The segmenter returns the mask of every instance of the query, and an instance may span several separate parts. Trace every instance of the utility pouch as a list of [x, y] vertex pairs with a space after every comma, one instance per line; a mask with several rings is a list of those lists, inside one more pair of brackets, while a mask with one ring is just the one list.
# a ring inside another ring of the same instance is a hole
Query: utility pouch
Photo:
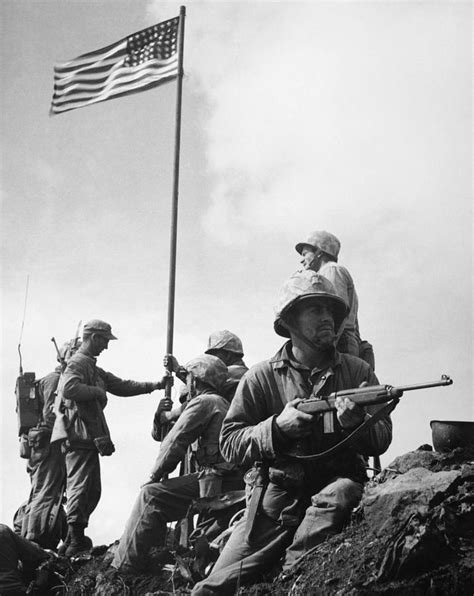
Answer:
[[199, 497], [209, 499], [214, 497], [222, 492], [223, 477], [221, 472], [213, 468], [204, 468], [198, 473], [199, 489]]
[[268, 476], [269, 474], [269, 480], [277, 486], [286, 490], [294, 490], [300, 488], [304, 483], [304, 470], [302, 465], [292, 462], [288, 463], [279, 463], [277, 467], [269, 467]]
[[29, 459], [31, 455], [31, 447], [30, 447], [27, 434], [21, 434], [19, 440], [20, 438], [20, 445], [19, 447], [20, 457], [24, 459]]
[[103, 435], [105, 436], [98, 437], [94, 439], [94, 443], [98, 451], [101, 456], [109, 456], [113, 454], [115, 450], [115, 447], [111, 439], [108, 435]]

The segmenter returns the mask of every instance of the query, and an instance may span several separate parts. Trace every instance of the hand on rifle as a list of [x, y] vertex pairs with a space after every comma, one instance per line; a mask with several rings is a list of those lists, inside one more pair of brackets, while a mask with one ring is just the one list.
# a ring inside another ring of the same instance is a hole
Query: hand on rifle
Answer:
[[[349, 430], [355, 429], [357, 427], [361, 425], [364, 420], [366, 412], [362, 407], [353, 402], [350, 398], [346, 397], [337, 396], [335, 400], [335, 405], [337, 412], [337, 417], [340, 424], [344, 429]], [[360, 384], [360, 387], [364, 387], [369, 384], [365, 381]]]
[[309, 435], [314, 419], [312, 415], [298, 410], [296, 406], [304, 399], [301, 398], [296, 398], [286, 404], [282, 412], [277, 417], [275, 421], [281, 432], [289, 438], [294, 439]]

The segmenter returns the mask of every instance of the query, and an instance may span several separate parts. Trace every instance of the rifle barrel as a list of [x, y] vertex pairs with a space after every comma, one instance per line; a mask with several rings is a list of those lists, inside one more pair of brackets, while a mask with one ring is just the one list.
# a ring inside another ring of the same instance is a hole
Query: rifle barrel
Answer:
[[438, 381], [402, 386], [396, 388], [403, 392], [407, 391], [416, 390], [427, 388], [443, 386], [447, 386], [453, 384], [453, 380], [447, 375], [442, 375], [441, 379]]

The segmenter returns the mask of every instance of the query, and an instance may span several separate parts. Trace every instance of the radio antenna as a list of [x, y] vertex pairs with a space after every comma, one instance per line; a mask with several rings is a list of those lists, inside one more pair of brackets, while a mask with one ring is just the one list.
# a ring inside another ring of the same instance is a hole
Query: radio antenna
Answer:
[[23, 315], [18, 346], [18, 350], [20, 362], [19, 367], [19, 374], [22, 375], [23, 373], [22, 359], [21, 348], [21, 344], [26, 315], [27, 301], [28, 297], [29, 283], [29, 273], [27, 276], [26, 284], [25, 297]]

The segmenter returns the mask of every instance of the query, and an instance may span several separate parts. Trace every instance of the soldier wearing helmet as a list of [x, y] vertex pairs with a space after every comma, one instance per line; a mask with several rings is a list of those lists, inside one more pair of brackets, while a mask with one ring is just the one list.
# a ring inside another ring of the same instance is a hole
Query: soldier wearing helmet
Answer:
[[154, 382], [140, 382], [129, 380], [123, 380], [97, 366], [96, 360], [103, 350], [108, 348], [109, 341], [118, 339], [112, 334], [111, 325], [97, 318], [84, 324], [82, 343], [77, 352], [70, 358], [58, 384], [56, 407], [57, 412], [51, 441], [65, 442], [66, 452], [67, 490], [67, 515], [68, 531], [64, 546], [66, 556], [71, 556], [86, 551], [92, 546], [92, 542], [84, 533], [92, 513], [100, 500], [101, 488], [99, 455], [111, 455], [114, 449], [103, 411], [107, 402], [107, 392], [124, 397], [148, 393], [165, 387], [165, 380]]
[[298, 243], [295, 248], [302, 257], [301, 263], [305, 269], [314, 271], [330, 280], [334, 286], [337, 293], [349, 305], [349, 311], [338, 342], [339, 351], [359, 356], [361, 343], [358, 322], [358, 297], [353, 280], [348, 270], [337, 262], [340, 249], [340, 241], [331, 233], [324, 231], [316, 231], [311, 233], [306, 241]]
[[237, 584], [272, 568], [283, 556], [283, 569], [288, 570], [310, 549], [341, 529], [360, 500], [367, 477], [364, 457], [384, 453], [391, 441], [391, 419], [385, 412], [380, 412], [371, 427], [363, 430], [351, 443], [343, 444], [329, 455], [316, 460], [298, 460], [296, 456], [325, 452], [334, 446], [376, 412], [380, 406], [360, 407], [346, 397], [336, 397], [336, 410], [315, 418], [298, 409], [298, 404], [309, 397], [321, 397], [340, 390], [379, 383], [369, 365], [357, 357], [339, 352], [335, 346], [338, 333], [348, 313], [348, 306], [329, 280], [311, 270], [304, 270], [294, 274], [283, 286], [277, 306], [274, 327], [276, 333], [289, 339], [274, 357], [251, 368], [241, 381], [223, 424], [220, 439], [221, 451], [228, 462], [238, 462], [248, 470], [245, 476], [249, 498], [246, 515], [236, 526], [209, 576], [194, 586], [193, 594], [233, 593]]
[[219, 330], [210, 334], [206, 354], [210, 354], [218, 357], [226, 364], [228, 371], [228, 379], [224, 391], [225, 395], [230, 401], [233, 397], [239, 381], [248, 369], [243, 360], [243, 349], [242, 342], [238, 336], [227, 330]]
[[74, 338], [64, 343], [59, 350], [57, 359], [59, 363], [55, 370], [39, 380], [37, 384], [37, 393], [41, 410], [40, 419], [36, 427], [30, 429], [28, 439], [31, 452], [27, 467], [31, 482], [31, 488], [29, 498], [21, 518], [21, 526], [19, 532], [23, 537], [36, 543], [44, 548], [56, 548], [62, 537], [65, 524], [65, 515], [61, 504], [65, 487], [65, 479], [66, 473], [64, 457], [59, 444], [50, 442], [55, 416], [53, 409], [59, 380], [63, 366], [77, 350], [80, 345], [80, 339]]
[[[211, 333], [208, 339], [208, 344], [205, 353], [218, 357], [227, 367], [228, 377], [220, 393], [231, 402], [238, 384], [243, 375], [247, 372], [248, 368], [243, 360], [243, 349], [242, 342], [238, 336], [227, 330], [220, 330]], [[174, 407], [171, 399], [165, 397], [160, 401], [154, 417], [152, 433], [152, 437], [157, 441], [161, 441], [161, 430], [163, 425], [167, 426], [174, 423], [181, 413], [183, 408], [179, 405]], [[180, 380], [186, 382], [187, 370], [182, 367], [174, 356], [166, 355], [164, 359], [164, 366], [175, 373]], [[184, 404], [186, 398], [181, 394], [179, 404]]]
[[[229, 408], [229, 402], [220, 394], [227, 379], [227, 368], [219, 358], [208, 354], [204, 354], [188, 362], [185, 367], [188, 386], [191, 396], [176, 423], [163, 441], [151, 473], [150, 482], [143, 487], [134, 506], [111, 565], [120, 571], [137, 573], [148, 565], [147, 555], [152, 546], [164, 546], [167, 523], [184, 518], [192, 502], [200, 496], [209, 498], [221, 493], [243, 488], [242, 474], [238, 465], [225, 462], [219, 450], [218, 440], [222, 422]], [[173, 478], [166, 477], [181, 462], [189, 446], [197, 441], [196, 460], [199, 471]]]

